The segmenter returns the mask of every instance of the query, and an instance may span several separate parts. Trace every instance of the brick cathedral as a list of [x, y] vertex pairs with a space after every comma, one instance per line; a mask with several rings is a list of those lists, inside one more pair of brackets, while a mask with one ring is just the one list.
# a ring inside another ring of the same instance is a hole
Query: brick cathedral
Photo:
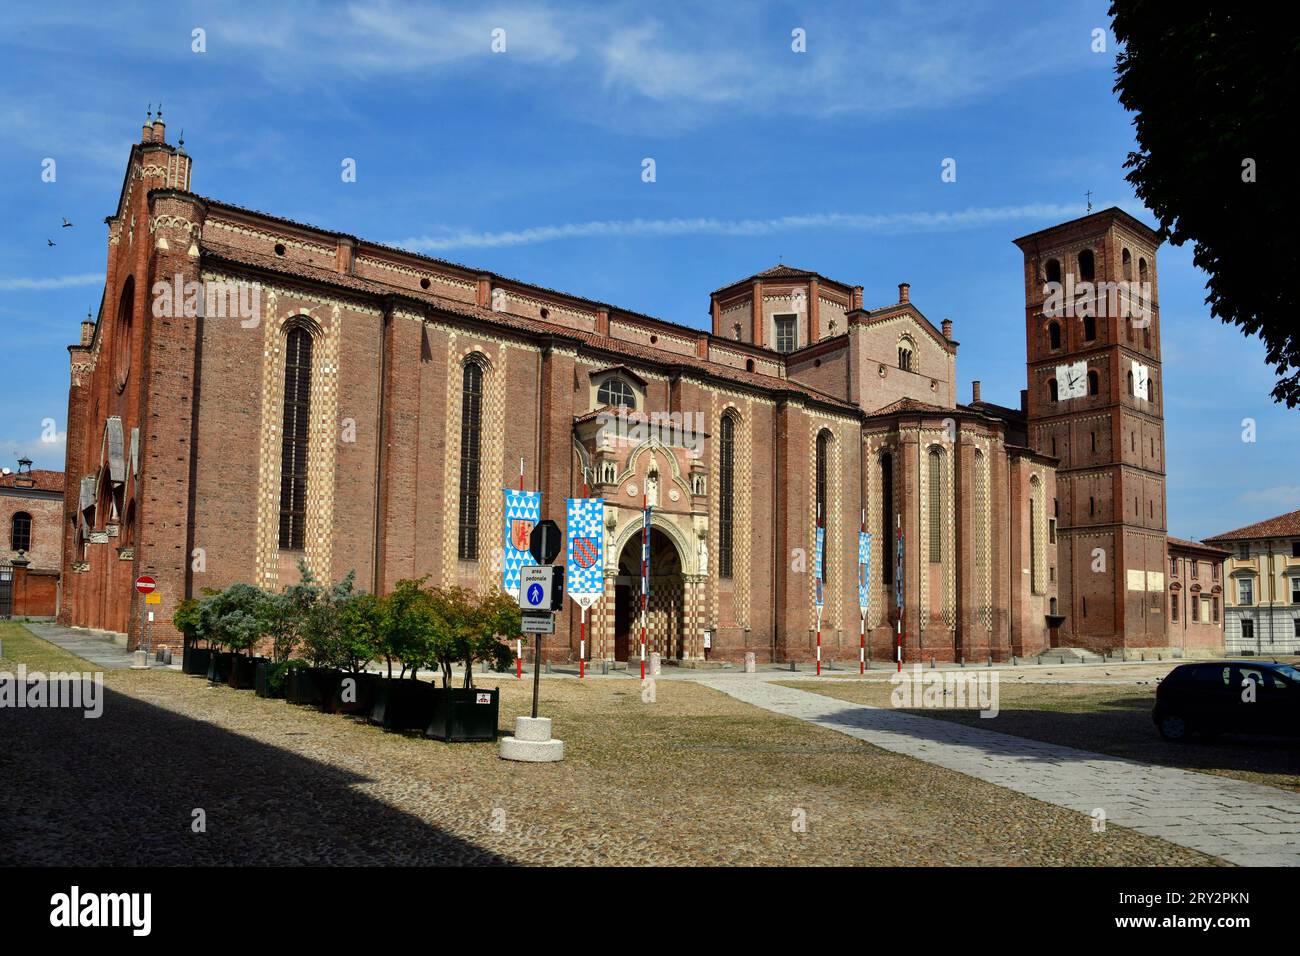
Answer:
[[[108, 225], [107, 278], [97, 320], [85, 322], [71, 355], [61, 619], [71, 625], [141, 636], [134, 577], [148, 573], [159, 582], [153, 643], [179, 643], [167, 621], [178, 600], [243, 580], [274, 590], [296, 580], [299, 559], [331, 582], [355, 569], [360, 586], [380, 593], [411, 576], [483, 589], [499, 584], [504, 487], [540, 489], [543, 515], [564, 523], [564, 499], [589, 493], [604, 498], [604, 596], [590, 609], [588, 657], [618, 661], [635, 654], [643, 495], [652, 498], [650, 647], [670, 660], [808, 660], [814, 655], [815, 527], [825, 526], [823, 656], [851, 663], [859, 651], [858, 530], [873, 532], [866, 632], [872, 658], [891, 659], [901, 573], [905, 661], [1031, 655], [1053, 645], [1108, 649], [1167, 646], [1162, 572], [1166, 554], [1158, 310], [1143, 328], [1113, 317], [1044, 317], [1044, 283], [1100, 281], [1138, 273], [1154, 287], [1156, 235], [1115, 208], [1024, 237], [1028, 386], [1018, 409], [958, 396], [953, 323], [932, 324], [901, 283], [896, 302], [867, 308], [861, 287], [781, 264], [713, 291], [707, 331], [273, 216], [191, 192], [191, 157], [166, 141], [162, 118], [145, 124]], [[638, 441], [611, 440], [600, 424], [663, 412], [703, 422], [696, 435], [654, 430]], [[546, 648], [552, 659], [573, 659], [579, 651], [577, 607], [568, 606]]]

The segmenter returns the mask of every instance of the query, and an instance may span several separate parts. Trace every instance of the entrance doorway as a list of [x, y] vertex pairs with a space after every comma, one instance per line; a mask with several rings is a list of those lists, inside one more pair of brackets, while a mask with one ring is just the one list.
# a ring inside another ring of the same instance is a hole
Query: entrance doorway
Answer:
[[[650, 535], [650, 585], [646, 611], [646, 653], [658, 652], [664, 660], [679, 660], [687, 655], [684, 604], [685, 592], [681, 558], [672, 539], [661, 530], [652, 527]], [[641, 621], [641, 535], [635, 534], [625, 545], [619, 558], [619, 573], [615, 587], [615, 659], [622, 661], [640, 657]]]

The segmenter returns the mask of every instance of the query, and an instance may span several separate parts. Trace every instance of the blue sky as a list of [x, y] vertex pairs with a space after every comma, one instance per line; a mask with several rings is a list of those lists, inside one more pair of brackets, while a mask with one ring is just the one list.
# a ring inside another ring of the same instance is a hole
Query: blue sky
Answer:
[[[1025, 378], [1021, 257], [1011, 238], [1083, 213], [1086, 190], [1098, 208], [1118, 204], [1151, 223], [1122, 177], [1133, 126], [1112, 92], [1115, 47], [1092, 53], [1092, 30], [1107, 27], [1106, 3], [800, 4], [419, 4], [383, 0], [362, 4], [138, 4], [107, 14], [102, 3], [10, 5], [0, 15], [0, 202], [7, 214], [0, 235], [0, 462], [28, 454], [41, 467], [62, 468], [62, 444], [40, 441], [43, 418], [66, 428], [67, 351], [88, 309], [98, 309], [106, 250], [103, 217], [113, 213], [127, 156], [149, 105], [162, 101], [170, 142], [183, 131], [197, 192], [704, 328], [710, 290], [782, 261], [864, 286], [868, 307], [893, 302], [899, 281], [911, 282], [913, 301], [934, 321], [954, 319], [962, 400], [978, 378], [986, 399], [1015, 406]], [[1160, 259], [1171, 534], [1198, 538], [1300, 507], [1300, 415], [1273, 404], [1263, 347], [1210, 317], [1190, 249], [1163, 248]], [[944, 158], [957, 160], [956, 183], [939, 179]], [[40, 180], [45, 157], [57, 160], [57, 181]], [[343, 159], [356, 160], [357, 182], [341, 181]], [[1242, 442], [1244, 418], [1256, 420], [1257, 441]], [[655, 160], [656, 182], [642, 182], [642, 160]], [[791, 50], [794, 29], [806, 31], [806, 53]], [[505, 30], [505, 53], [491, 52], [494, 29]], [[192, 51], [194, 29], [206, 31], [206, 53]]]

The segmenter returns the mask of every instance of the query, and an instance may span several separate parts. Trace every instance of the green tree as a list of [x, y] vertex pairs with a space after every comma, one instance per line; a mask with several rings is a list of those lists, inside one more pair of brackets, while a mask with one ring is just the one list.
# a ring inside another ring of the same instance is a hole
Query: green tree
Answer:
[[401, 677], [406, 677], [408, 669], [413, 680], [421, 668], [433, 668], [440, 658], [439, 642], [442, 630], [431, 592], [424, 587], [427, 576], [416, 580], [407, 579], [398, 581], [392, 593], [384, 598], [380, 646], [381, 656], [387, 661], [390, 678], [392, 671], [392, 661], [397, 660], [402, 663]]
[[384, 599], [372, 594], [358, 593], [339, 601], [336, 605], [340, 628], [338, 648], [341, 665], [352, 673], [360, 673], [366, 665], [380, 656], [382, 651], [386, 614]]
[[522, 616], [516, 600], [502, 590], [495, 589], [481, 595], [474, 609], [471, 627], [460, 650], [465, 664], [464, 687], [473, 687], [472, 666], [474, 662], [483, 662], [496, 671], [508, 668], [513, 656], [510, 642], [521, 636]]
[[1289, 226], [1297, 220], [1298, 194], [1290, 180], [1291, 162], [1283, 147], [1300, 81], [1300, 26], [1268, 5], [1226, 5], [1193, 0], [1174, 9], [1153, 0], [1115, 0], [1110, 9], [1113, 33], [1123, 47], [1117, 58], [1116, 92], [1123, 107], [1133, 112], [1138, 148], [1127, 157], [1128, 181], [1159, 222], [1160, 235], [1175, 245], [1193, 242], [1193, 262], [1209, 275], [1206, 300], [1213, 315], [1251, 335], [1259, 334], [1278, 379], [1271, 395], [1291, 408], [1300, 403], [1300, 304], [1292, 277], [1300, 273], [1300, 242], [1268, 240], [1269, 224]]
[[219, 643], [237, 653], [242, 652], [251, 657], [251, 651], [267, 633], [266, 596], [258, 587], [245, 583], [235, 583], [200, 604], [200, 622], [206, 632]]

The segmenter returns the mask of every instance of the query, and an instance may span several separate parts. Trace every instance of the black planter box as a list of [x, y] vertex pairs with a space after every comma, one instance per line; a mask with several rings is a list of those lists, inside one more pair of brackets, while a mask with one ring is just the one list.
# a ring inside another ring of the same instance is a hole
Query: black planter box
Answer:
[[[332, 713], [370, 715], [377, 697], [379, 685], [382, 679], [379, 675], [367, 673], [336, 672], [337, 676], [331, 682], [331, 690], [328, 709]], [[350, 679], [355, 681], [355, 686], [351, 701], [344, 701], [344, 692]]]
[[285, 697], [291, 703], [313, 705], [319, 706], [325, 698], [326, 678], [331, 672], [328, 668], [312, 668], [294, 667], [289, 670], [285, 683]]
[[495, 741], [498, 735], [499, 689], [465, 688], [448, 688], [441, 690], [435, 699], [434, 714], [425, 731], [427, 737], [450, 742], [473, 741]]
[[241, 654], [232, 654], [227, 682], [230, 687], [237, 690], [254, 689], [256, 682], [256, 666], [267, 659], [256, 657], [247, 657]]
[[271, 679], [273, 671], [276, 666], [272, 661], [262, 660], [257, 663], [255, 670], [255, 692], [258, 697], [267, 698], [284, 698], [286, 681], [282, 679], [278, 686], [273, 686]]
[[230, 675], [232, 665], [231, 661], [235, 655], [230, 652], [213, 651], [210, 656], [209, 663], [206, 674], [208, 680], [213, 683], [227, 683]]
[[207, 674], [213, 651], [209, 648], [199, 648], [186, 645], [183, 651], [182, 671], [186, 674], [203, 676]]
[[404, 678], [400, 679], [380, 678], [373, 683], [374, 700], [369, 721], [395, 731], [412, 729], [425, 730], [433, 718], [436, 700], [441, 691], [434, 683]]

